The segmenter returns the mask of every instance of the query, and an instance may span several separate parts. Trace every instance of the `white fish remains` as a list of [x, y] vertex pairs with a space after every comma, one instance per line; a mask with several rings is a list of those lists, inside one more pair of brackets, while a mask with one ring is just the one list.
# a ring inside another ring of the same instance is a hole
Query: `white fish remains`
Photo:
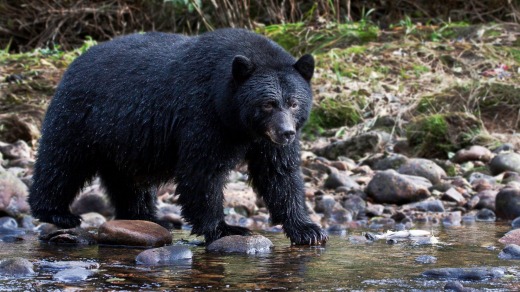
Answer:
[[391, 240], [410, 239], [414, 241], [418, 244], [435, 244], [440, 243], [438, 239], [429, 231], [421, 230], [410, 230], [392, 231], [388, 230], [388, 231], [382, 234], [378, 234], [366, 233], [365, 237], [370, 240], [379, 240], [383, 239], [387, 240]]

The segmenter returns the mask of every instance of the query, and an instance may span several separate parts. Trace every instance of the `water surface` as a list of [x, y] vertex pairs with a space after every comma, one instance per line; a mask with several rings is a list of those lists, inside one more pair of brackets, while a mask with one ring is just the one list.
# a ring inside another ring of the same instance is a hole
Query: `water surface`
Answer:
[[[427, 226], [415, 226], [422, 229], [432, 230], [443, 244], [432, 246], [418, 246], [406, 241], [388, 245], [384, 240], [371, 243], [351, 243], [349, 235], [361, 235], [362, 230], [352, 230], [342, 235], [331, 235], [327, 247], [290, 247], [287, 239], [281, 233], [261, 233], [273, 241], [275, 247], [270, 253], [259, 255], [223, 255], [206, 253], [203, 247], [189, 244], [193, 252], [193, 259], [173, 265], [150, 267], [135, 264], [135, 257], [143, 250], [102, 246], [79, 247], [75, 246], [58, 246], [39, 242], [34, 235], [27, 235], [24, 241], [12, 243], [1, 243], [0, 258], [15, 256], [25, 257], [35, 263], [36, 276], [19, 279], [0, 278], [0, 291], [68, 289], [93, 290], [258, 290], [411, 290], [441, 290], [448, 280], [426, 278], [420, 274], [428, 269], [442, 267], [503, 267], [507, 269], [505, 278], [480, 281], [461, 281], [464, 286], [492, 290], [520, 290], [519, 269], [520, 261], [499, 260], [497, 255], [504, 246], [497, 241], [511, 227], [498, 223], [476, 223], [457, 227]], [[96, 262], [100, 264], [99, 270], [85, 281], [73, 283], [60, 283], [52, 280], [53, 271], [40, 269], [37, 262], [42, 260], [78, 260]], [[193, 243], [197, 238], [190, 236], [188, 231], [173, 231], [174, 242], [180, 243], [183, 238]], [[429, 255], [437, 257], [437, 263], [424, 264], [414, 261], [419, 255]]]

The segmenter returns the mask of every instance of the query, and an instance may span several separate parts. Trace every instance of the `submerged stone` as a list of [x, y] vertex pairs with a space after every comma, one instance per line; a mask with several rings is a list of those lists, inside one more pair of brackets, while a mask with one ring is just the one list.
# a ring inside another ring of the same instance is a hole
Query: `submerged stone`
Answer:
[[70, 269], [66, 269], [59, 272], [54, 275], [53, 278], [55, 280], [65, 282], [69, 282], [84, 281], [90, 276], [94, 274], [94, 271], [85, 269], [83, 268], [72, 268]]
[[520, 246], [515, 244], [509, 244], [499, 253], [498, 257], [501, 259], [520, 259]]
[[177, 262], [183, 260], [187, 260], [191, 259], [193, 255], [191, 251], [188, 247], [182, 246], [166, 246], [158, 248], [150, 249], [141, 252], [136, 258], [137, 265], [138, 264], [152, 265], [157, 264], [169, 264]]
[[482, 280], [492, 278], [500, 278], [504, 276], [505, 272], [504, 268], [488, 267], [477, 267], [473, 268], [441, 268], [433, 269], [425, 271], [422, 275], [427, 277], [442, 278], [450, 279], [469, 280]]
[[0, 261], [0, 275], [14, 277], [19, 277], [28, 276], [34, 274], [33, 265], [30, 261], [24, 258], [17, 257], [5, 259]]
[[220, 238], [209, 245], [208, 245], [206, 249], [212, 252], [235, 253], [239, 253], [252, 254], [269, 252], [273, 245], [271, 241], [267, 238], [261, 235], [244, 236], [238, 235], [233, 235]]

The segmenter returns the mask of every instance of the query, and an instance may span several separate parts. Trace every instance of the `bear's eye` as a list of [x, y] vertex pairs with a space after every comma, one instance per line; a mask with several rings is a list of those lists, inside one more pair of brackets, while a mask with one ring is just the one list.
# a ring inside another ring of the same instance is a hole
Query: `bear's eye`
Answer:
[[275, 103], [273, 102], [267, 102], [262, 105], [262, 109], [266, 111], [270, 111], [275, 107]]
[[294, 109], [298, 108], [299, 105], [298, 105], [297, 101], [293, 100], [289, 102], [289, 106], [293, 109]]

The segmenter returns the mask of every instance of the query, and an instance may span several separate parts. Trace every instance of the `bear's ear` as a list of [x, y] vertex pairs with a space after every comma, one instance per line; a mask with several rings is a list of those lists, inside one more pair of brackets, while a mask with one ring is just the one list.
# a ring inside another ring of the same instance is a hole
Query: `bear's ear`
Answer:
[[303, 55], [294, 65], [294, 67], [302, 76], [302, 77], [308, 81], [310, 81], [313, 75], [314, 71], [315, 63], [314, 58], [309, 54], [305, 54], [307, 55]]
[[232, 65], [232, 73], [233, 77], [236, 81], [241, 82], [245, 80], [251, 75], [254, 70], [254, 65], [250, 59], [244, 56], [240, 55], [236, 55], [233, 60]]

